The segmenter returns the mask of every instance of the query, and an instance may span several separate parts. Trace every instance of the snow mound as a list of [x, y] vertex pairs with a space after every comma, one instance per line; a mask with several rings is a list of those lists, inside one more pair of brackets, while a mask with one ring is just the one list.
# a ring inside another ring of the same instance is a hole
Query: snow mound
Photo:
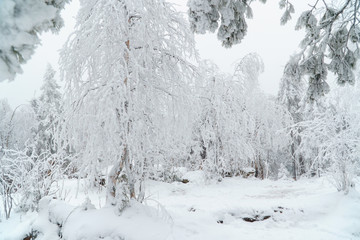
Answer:
[[202, 185], [206, 183], [206, 177], [204, 172], [200, 170], [196, 171], [190, 171], [184, 174], [182, 177], [183, 180], [187, 180], [191, 183], [197, 184], [198, 185]]
[[145, 239], [152, 240], [167, 239], [171, 231], [171, 223], [160, 217], [156, 209], [136, 202], [132, 202], [131, 207], [127, 208], [120, 216], [117, 215], [115, 209], [112, 207], [105, 207], [101, 209], [90, 209], [86, 211], [76, 211], [68, 217], [68, 218], [62, 229], [62, 235], [64, 239], [71, 240], [96, 239], [112, 239], [117, 240], [124, 239], [128, 240], [135, 239]]

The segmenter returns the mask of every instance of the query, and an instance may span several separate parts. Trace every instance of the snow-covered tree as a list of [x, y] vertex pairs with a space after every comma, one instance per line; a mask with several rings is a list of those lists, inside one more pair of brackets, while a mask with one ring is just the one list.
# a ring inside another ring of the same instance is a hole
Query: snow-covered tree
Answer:
[[220, 73], [215, 65], [204, 62], [200, 67], [204, 72], [200, 77], [200, 82], [197, 86], [198, 94], [198, 101], [200, 109], [193, 127], [191, 152], [189, 161], [194, 169], [202, 169], [212, 177], [234, 175], [239, 174], [242, 168], [247, 166], [247, 159], [251, 158], [252, 152], [251, 146], [246, 141], [246, 132], [245, 119], [248, 117], [243, 108], [244, 102], [244, 94], [242, 82], [238, 81], [231, 76]]
[[284, 129], [289, 126], [291, 119], [288, 113], [284, 107], [276, 102], [274, 98], [259, 93], [247, 103], [247, 107], [252, 117], [249, 123], [248, 134], [248, 141], [250, 142], [254, 152], [254, 158], [250, 160], [251, 166], [255, 168], [255, 176], [263, 179], [277, 176], [280, 165], [282, 163], [286, 160], [287, 155], [286, 155], [290, 140]]
[[57, 32], [63, 25], [63, 21], [60, 15], [60, 11], [63, 9], [65, 4], [69, 0], [26, 0], [1, 0], [0, 5], [0, 82], [8, 79], [12, 81], [17, 73], [22, 73], [21, 65], [29, 60], [34, 52], [36, 46], [40, 44], [39, 34], [45, 31]]
[[[4, 149], [4, 156], [1, 163], [12, 173], [8, 177], [8, 183], [16, 182], [15, 187], [16, 194], [21, 196], [17, 206], [17, 210], [25, 212], [29, 210], [36, 210], [39, 200], [43, 197], [49, 195], [50, 185], [56, 181], [64, 170], [63, 160], [58, 158], [54, 141], [54, 135], [61, 110], [61, 103], [62, 99], [59, 91], [59, 87], [55, 80], [55, 72], [49, 64], [44, 77], [44, 83], [41, 89], [42, 92], [39, 98], [32, 100], [31, 106], [23, 106], [13, 113], [14, 116], [10, 122], [13, 129], [11, 135], [14, 140], [13, 144]], [[8, 193], [13, 193], [9, 189]]]
[[[303, 120], [303, 114], [301, 110], [301, 102], [304, 97], [306, 86], [304, 81], [296, 58], [292, 57], [288, 62], [284, 70], [283, 76], [281, 79], [278, 97], [277, 101], [285, 107], [291, 116], [293, 123], [297, 123]], [[297, 176], [303, 174], [305, 170], [303, 164], [304, 166], [304, 160], [302, 156], [296, 154], [299, 145], [301, 141], [297, 134], [292, 133], [291, 131], [290, 135], [292, 139], [291, 141], [290, 150], [292, 161], [292, 170], [294, 179], [297, 179]]]
[[238, 64], [235, 71], [235, 77], [244, 85], [244, 111], [249, 116], [247, 120], [247, 136], [246, 141], [249, 142], [253, 150], [253, 156], [250, 161], [251, 166], [255, 168], [255, 175], [260, 178], [266, 178], [270, 176], [271, 169], [276, 171], [272, 174], [277, 175], [277, 169], [280, 163], [280, 157], [279, 153], [283, 152], [289, 141], [284, 131], [281, 131], [290, 124], [290, 118], [287, 111], [281, 105], [276, 103], [275, 100], [265, 95], [259, 88], [259, 75], [264, 71], [264, 66], [261, 57], [255, 53], [250, 53], [243, 58]]
[[[12, 117], [12, 110], [7, 100], [5, 99], [1, 99], [0, 102], [0, 153], [5, 149], [9, 148], [9, 147], [12, 143], [11, 124], [9, 124], [10, 121]], [[1, 153], [0, 156], [1, 158]]]
[[17, 106], [13, 111], [7, 101], [8, 100], [1, 100], [0, 107], [0, 111], [1, 115], [0, 120], [0, 150], [11, 149], [20, 149], [24, 148], [26, 143], [32, 138], [32, 132], [36, 124], [35, 114], [30, 106], [24, 104]]
[[40, 97], [33, 100], [32, 102], [32, 106], [35, 112], [38, 126], [35, 130], [35, 142], [36, 152], [38, 156], [48, 151], [49, 153], [54, 154], [56, 151], [56, 147], [54, 141], [54, 132], [56, 129], [58, 120], [62, 111], [62, 96], [60, 92], [60, 87], [57, 83], [55, 77], [56, 72], [55, 71], [49, 63], [46, 72], [44, 76], [44, 82], [41, 88], [41, 93]]
[[109, 203], [121, 209], [129, 204], [130, 199], [143, 200], [144, 196], [143, 181], [147, 176], [155, 161], [161, 157], [161, 140], [158, 135], [164, 127], [164, 117], [170, 114], [179, 115], [174, 110], [183, 99], [194, 69], [187, 59], [194, 54], [194, 42], [183, 16], [176, 12], [170, 4], [161, 0], [151, 1], [146, 0], [134, 1], [104, 0], [96, 1], [83, 1], [77, 20], [76, 31], [70, 38], [61, 55], [62, 73], [67, 85], [65, 96], [65, 123], [61, 137], [78, 151], [78, 167], [84, 174], [94, 179], [98, 173], [96, 169], [100, 169], [112, 166], [107, 183]]
[[200, 108], [200, 112], [193, 127], [193, 143], [191, 147], [190, 161], [196, 168], [200, 168], [209, 173], [224, 177], [242, 174], [243, 169], [251, 167], [255, 169], [257, 177], [264, 178], [277, 175], [277, 169], [280, 164], [281, 153], [288, 144], [289, 140], [285, 131], [280, 131], [289, 125], [290, 118], [286, 110], [280, 105], [260, 91], [258, 78], [264, 67], [259, 55], [252, 53], [245, 56], [238, 64], [234, 76], [229, 76], [219, 73], [215, 65], [204, 65], [200, 67], [206, 72], [202, 76], [202, 84], [198, 85]]
[[297, 63], [297, 59], [292, 57], [285, 66], [284, 70], [283, 75], [280, 81], [280, 85], [278, 95], [278, 101], [285, 106], [293, 118], [294, 122], [298, 122], [302, 120], [302, 115], [300, 111], [300, 104], [303, 98], [306, 87], [306, 83], [302, 77], [301, 71]]
[[314, 119], [301, 122], [296, 125], [303, 129], [299, 134], [302, 139], [299, 149], [299, 151], [312, 161], [306, 162], [309, 171], [318, 174], [323, 173], [327, 173], [331, 175], [338, 190], [347, 193], [352, 185], [354, 176], [359, 173], [360, 162], [359, 157], [359, 135], [360, 137], [359, 120], [360, 116], [359, 111], [360, 107], [359, 96], [359, 91], [358, 87], [347, 87], [336, 89], [322, 104], [326, 107], [321, 111], [315, 112]]

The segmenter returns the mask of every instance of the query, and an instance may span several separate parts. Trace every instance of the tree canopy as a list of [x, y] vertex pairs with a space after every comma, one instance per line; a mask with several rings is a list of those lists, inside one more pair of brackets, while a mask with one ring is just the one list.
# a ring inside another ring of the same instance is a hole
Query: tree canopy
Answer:
[[[310, 5], [310, 9], [303, 12], [297, 21], [295, 30], [305, 29], [305, 35], [300, 44], [301, 50], [295, 58], [301, 75], [307, 75], [309, 79], [309, 86], [307, 92], [308, 99], [315, 100], [327, 93], [329, 90], [329, 86], [326, 81], [328, 71], [333, 72], [337, 77], [338, 84], [343, 85], [346, 83], [354, 84], [355, 78], [353, 71], [360, 56], [359, 44], [360, 42], [360, 20], [359, 15], [360, 1], [356, 0], [336, 1], [314, 0], [314, 4]], [[246, 35], [248, 27], [245, 19], [253, 17], [251, 5], [254, 1], [246, 0], [225, 0], [221, 1], [211, 0], [189, 0], [188, 4], [189, 8], [189, 17], [191, 25], [191, 29], [196, 33], [204, 34], [208, 31], [213, 32], [217, 31], [217, 35], [223, 46], [228, 48], [240, 43]], [[291, 19], [291, 14], [295, 12], [293, 4], [288, 0], [280, 0], [279, 7], [285, 10], [280, 22], [284, 24]], [[258, 0], [264, 4], [267, 0]], [[291, 60], [292, 64], [295, 60]]]

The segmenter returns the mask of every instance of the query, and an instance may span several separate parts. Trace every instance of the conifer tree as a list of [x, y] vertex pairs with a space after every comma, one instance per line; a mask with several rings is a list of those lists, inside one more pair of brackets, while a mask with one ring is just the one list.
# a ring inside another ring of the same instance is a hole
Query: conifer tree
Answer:
[[35, 132], [35, 142], [36, 154], [40, 155], [46, 152], [53, 155], [56, 151], [56, 147], [54, 141], [54, 132], [56, 129], [57, 122], [59, 118], [62, 111], [62, 96], [60, 92], [60, 87], [57, 83], [55, 77], [56, 72], [49, 63], [48, 65], [43, 80], [44, 82], [41, 88], [41, 94], [38, 99], [34, 99], [31, 103], [37, 118], [38, 126]]

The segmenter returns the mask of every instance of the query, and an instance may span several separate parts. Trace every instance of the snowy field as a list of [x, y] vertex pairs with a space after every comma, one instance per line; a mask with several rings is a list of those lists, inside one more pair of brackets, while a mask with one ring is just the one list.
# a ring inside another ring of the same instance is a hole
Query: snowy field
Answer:
[[[360, 194], [354, 189], [348, 195], [338, 193], [326, 178], [302, 179], [298, 181], [284, 180], [277, 181], [239, 178], [227, 178], [219, 182], [205, 182], [201, 172], [190, 172], [185, 175], [191, 181], [187, 184], [176, 182], [171, 184], [153, 181], [147, 181], [147, 197], [144, 205], [134, 203], [119, 218], [112, 208], [104, 207], [105, 201], [105, 190], [94, 189], [90, 192], [81, 192], [75, 199], [77, 180], [69, 180], [64, 182], [64, 188], [61, 194], [66, 201], [45, 199], [40, 204], [40, 213], [29, 213], [24, 216], [15, 215], [9, 220], [0, 223], [0, 240], [22, 240], [31, 229], [36, 229], [42, 232], [37, 239], [47, 239], [52, 240], [59, 239], [76, 240], [86, 239], [167, 240], [233, 240], [243, 239], [286, 240], [294, 239], [305, 240], [353, 240], [360, 239]], [[91, 200], [92, 204], [86, 201], [87, 197]]]

